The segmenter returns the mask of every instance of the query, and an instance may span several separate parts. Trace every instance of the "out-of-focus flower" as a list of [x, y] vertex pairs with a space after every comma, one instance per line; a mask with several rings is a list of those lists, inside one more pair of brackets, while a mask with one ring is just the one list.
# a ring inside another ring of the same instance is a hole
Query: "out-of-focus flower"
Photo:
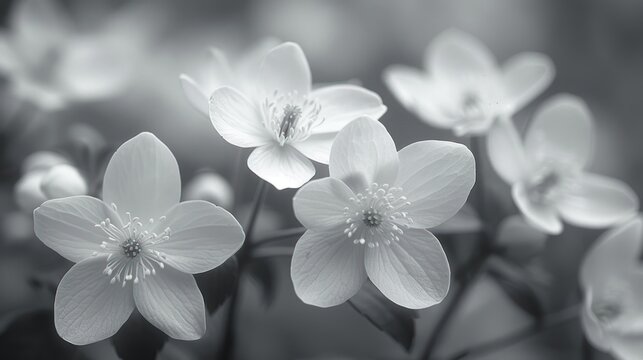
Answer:
[[331, 145], [338, 131], [361, 114], [379, 118], [386, 110], [379, 96], [373, 92], [354, 85], [337, 85], [311, 90], [311, 75], [307, 60], [301, 48], [296, 43], [284, 43], [271, 50], [263, 60], [255, 77], [254, 91], [243, 93], [232, 87], [223, 87], [215, 90], [210, 99], [210, 118], [216, 130], [227, 142], [240, 147], [256, 147], [247, 160], [248, 166], [253, 172], [279, 189], [300, 187], [315, 175], [315, 169], [310, 159], [324, 164], [328, 164]]
[[464, 145], [441, 141], [425, 141], [414, 143], [397, 152], [393, 140], [381, 123], [367, 117], [353, 121], [340, 131], [332, 147], [330, 158], [330, 177], [313, 181], [301, 188], [293, 199], [295, 213], [299, 221], [308, 229], [296, 245], [292, 259], [291, 274], [296, 293], [306, 303], [322, 307], [334, 306], [347, 300], [357, 292], [368, 277], [388, 299], [402, 306], [410, 308], [425, 308], [441, 302], [447, 293], [450, 281], [450, 271], [448, 261], [438, 240], [426, 229], [439, 225], [454, 215], [464, 204], [475, 181], [474, 157]]
[[181, 189], [178, 165], [170, 150], [151, 133], [142, 133], [122, 145], [114, 154], [107, 167], [103, 185], [103, 201], [89, 196], [76, 196], [47, 201], [34, 211], [34, 230], [41, 241], [67, 259], [76, 263], [62, 279], [57, 289], [54, 309], [56, 329], [62, 338], [76, 345], [92, 343], [112, 336], [128, 318], [135, 307], [151, 323], [173, 338], [191, 340], [201, 337], [205, 331], [205, 312], [203, 299], [192, 274], [207, 271], [218, 266], [238, 250], [245, 238], [242, 228], [232, 215], [223, 209], [204, 201], [179, 202]]
[[400, 102], [423, 120], [436, 127], [451, 129], [459, 136], [470, 134], [485, 134], [498, 118], [510, 116], [536, 97], [551, 83], [555, 71], [552, 61], [544, 55], [537, 53], [521, 53], [509, 59], [503, 66], [499, 67], [493, 55], [487, 47], [474, 37], [459, 30], [447, 30], [434, 39], [426, 50], [424, 62], [425, 72], [405, 66], [393, 65], [384, 72], [384, 79], [390, 89]]
[[501, 177], [512, 186], [512, 193], [514, 201], [523, 214], [531, 223], [549, 234], [559, 234], [563, 228], [561, 218], [570, 223], [581, 227], [596, 228], [611, 226], [634, 216], [639, 204], [637, 196], [629, 186], [619, 180], [587, 172], [584, 169], [591, 157], [593, 145], [593, 127], [591, 115], [585, 103], [577, 97], [563, 94], [548, 100], [536, 113], [523, 144], [512, 122], [503, 118], [490, 132], [486, 141], [492, 165]]
[[16, 3], [9, 17], [10, 31], [0, 34], [0, 72], [9, 78], [11, 91], [20, 99], [34, 103], [44, 110], [58, 110], [71, 101], [94, 100], [112, 95], [122, 88], [128, 78], [130, 62], [119, 55], [118, 42], [107, 34], [98, 32], [78, 31], [68, 13], [54, 0], [21, 0]]
[[17, 182], [14, 189], [15, 198], [16, 202], [21, 210], [26, 213], [31, 214], [35, 208], [42, 204], [46, 200], [76, 195], [83, 195], [87, 194], [88, 188], [87, 181], [77, 168], [70, 164], [66, 158], [53, 152], [43, 151], [32, 154], [25, 159], [22, 167], [24, 172], [22, 177]]
[[181, 74], [180, 79], [183, 91], [189, 102], [199, 111], [208, 117], [209, 113], [209, 101], [210, 97], [216, 89], [225, 86], [229, 86], [237, 89], [246, 94], [253, 92], [255, 79], [253, 77], [258, 71], [261, 62], [271, 49], [280, 44], [276, 39], [268, 38], [260, 42], [250, 49], [238, 59], [230, 61], [222, 50], [217, 48], [210, 48], [208, 51], [208, 64], [202, 69], [197, 69], [194, 77], [186, 74]]
[[496, 236], [496, 241], [497, 245], [504, 247], [504, 253], [506, 257], [524, 264], [526, 263], [542, 250], [547, 239], [547, 235], [526, 221], [524, 217], [520, 215], [512, 215], [502, 220], [499, 226]]
[[607, 232], [590, 249], [581, 267], [580, 279], [584, 292], [584, 305], [581, 311], [581, 318], [584, 332], [591, 343], [600, 350], [610, 353], [620, 360], [638, 360], [643, 352], [643, 270], [640, 263], [643, 235], [643, 223], [640, 216]]
[[227, 209], [232, 207], [234, 200], [234, 192], [232, 186], [219, 174], [212, 172], [205, 172], [197, 175], [184, 187], [184, 200], [202, 200], [210, 202]]

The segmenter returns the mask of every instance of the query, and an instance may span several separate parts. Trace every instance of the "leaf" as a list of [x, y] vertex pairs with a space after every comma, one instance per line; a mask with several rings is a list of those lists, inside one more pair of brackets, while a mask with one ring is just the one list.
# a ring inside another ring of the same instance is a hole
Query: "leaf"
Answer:
[[38, 310], [23, 314], [18, 316], [10, 322], [5, 330], [0, 335], [0, 354], [6, 359], [36, 360], [45, 359], [61, 359], [80, 360], [86, 358], [78, 350], [78, 348], [60, 338], [55, 329], [54, 323], [53, 310]]
[[117, 354], [122, 360], [154, 360], [168, 339], [168, 336], [145, 320], [138, 312], [134, 312], [130, 318], [126, 322], [111, 339]]
[[254, 284], [258, 287], [262, 294], [264, 305], [268, 307], [272, 304], [276, 295], [275, 287], [276, 289], [276, 275], [272, 264], [269, 258], [256, 258], [248, 265], [247, 272]]
[[506, 261], [500, 258], [493, 258], [488, 264], [487, 273], [500, 287], [511, 300], [520, 308], [535, 319], [540, 320], [544, 314], [544, 310], [542, 302], [537, 293], [528, 273], [520, 267]]
[[414, 319], [418, 316], [417, 311], [405, 308], [393, 303], [381, 294], [377, 289], [369, 280], [356, 295], [348, 301], [352, 308], [367, 319], [376, 327], [391, 337], [408, 351], [410, 351], [415, 335], [415, 328]]
[[230, 257], [228, 260], [216, 268], [204, 273], [194, 275], [198, 285], [202, 292], [207, 310], [209, 314], [214, 313], [231, 295], [234, 291], [237, 284], [239, 272], [238, 262], [236, 257]]

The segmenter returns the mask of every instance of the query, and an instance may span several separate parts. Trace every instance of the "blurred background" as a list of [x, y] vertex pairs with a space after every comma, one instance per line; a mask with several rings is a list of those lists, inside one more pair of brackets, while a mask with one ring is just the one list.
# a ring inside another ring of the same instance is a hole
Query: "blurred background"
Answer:
[[[429, 139], [460, 141], [449, 132], [431, 128], [403, 108], [393, 97], [382, 81], [382, 70], [393, 63], [421, 67], [425, 47], [441, 30], [456, 27], [471, 33], [486, 43], [501, 62], [520, 51], [540, 51], [553, 58], [557, 73], [553, 84], [544, 94], [517, 115], [516, 122], [522, 130], [540, 103], [549, 96], [566, 91], [586, 99], [597, 123], [596, 150], [592, 170], [624, 180], [643, 196], [643, 42], [643, 2], [635, 0], [445, 0], [441, 1], [329, 0], [222, 0], [146, 1], [52, 0], [64, 13], [71, 29], [66, 37], [78, 37], [90, 44], [101, 44], [111, 60], [99, 57], [89, 62], [98, 66], [122, 65], [122, 82], [113, 94], [35, 110], [11, 88], [11, 73], [4, 71], [0, 85], [0, 114], [3, 127], [0, 190], [0, 331], [4, 331], [18, 316], [34, 309], [50, 309], [53, 304], [52, 290], [70, 265], [35, 239], [29, 207], [39, 198], [30, 191], [43, 179], [26, 176], [43, 162], [73, 164], [91, 192], [99, 188], [101, 166], [118, 145], [142, 131], [154, 132], [173, 151], [179, 163], [186, 196], [200, 190], [232, 211], [243, 225], [258, 180], [244, 165], [248, 153], [224, 142], [207, 118], [190, 106], [181, 89], [179, 74], [207, 71], [206, 48], [215, 46], [229, 53], [231, 60], [267, 37], [299, 43], [307, 55], [315, 83], [353, 81], [380, 94], [389, 110], [381, 119], [400, 148], [412, 142]], [[237, 358], [242, 359], [320, 359], [324, 358], [407, 359], [417, 355], [445, 304], [419, 311], [412, 355], [346, 304], [325, 310], [304, 304], [295, 296], [289, 275], [289, 257], [274, 257], [259, 271], [271, 279], [257, 281], [258, 274], [242, 276]], [[489, 340], [514, 333], [531, 324], [531, 316], [495, 280], [483, 275], [476, 284], [444, 336], [437, 353], [443, 356]], [[523, 268], [536, 278], [538, 298], [547, 314], [578, 303], [577, 269], [584, 253], [601, 232], [566, 227], [564, 234], [549, 238]], [[477, 359], [582, 359], [582, 332], [576, 319], [510, 347]], [[222, 338], [223, 307], [210, 318], [207, 336], [195, 342], [168, 341], [158, 357], [165, 359], [212, 358]], [[263, 211], [258, 233], [299, 226], [293, 215], [291, 201], [294, 190], [277, 191], [272, 188]], [[486, 211], [498, 219], [514, 214], [508, 188], [497, 178], [483, 157], [481, 174], [494, 205]], [[46, 31], [48, 24], [38, 15], [19, 15], [19, 1], [1, 1], [2, 37], [6, 38], [23, 22], [37, 24]], [[466, 257], [477, 237], [450, 235], [439, 237], [454, 265]], [[92, 359], [117, 359], [109, 340], [82, 348], [82, 355]], [[194, 184], [196, 176], [213, 172], [234, 186], [234, 191], [224, 185], [207, 185], [205, 190]], [[43, 150], [54, 152], [63, 159], [39, 158], [26, 162], [30, 155]], [[39, 330], [52, 319], [46, 316], [32, 321]], [[55, 40], [42, 37], [43, 47]], [[328, 173], [319, 165], [317, 177]], [[72, 66], [72, 73], [86, 70]], [[595, 359], [610, 357], [596, 353]], [[8, 342], [5, 334], [0, 344]]]

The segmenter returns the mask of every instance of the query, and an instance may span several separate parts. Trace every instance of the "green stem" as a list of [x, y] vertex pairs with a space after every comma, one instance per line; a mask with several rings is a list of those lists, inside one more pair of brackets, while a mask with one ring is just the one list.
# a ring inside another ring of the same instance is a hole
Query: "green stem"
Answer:
[[245, 241], [237, 255], [239, 266], [239, 276], [236, 284], [229, 301], [230, 303], [226, 320], [226, 328], [221, 349], [219, 358], [224, 359], [232, 359], [234, 355], [236, 326], [236, 318], [238, 315], [238, 306], [240, 295], [240, 284], [241, 274], [251, 254], [250, 251], [253, 231], [256, 224], [259, 212], [266, 197], [267, 183], [261, 179], [253, 202], [253, 206], [245, 229]]

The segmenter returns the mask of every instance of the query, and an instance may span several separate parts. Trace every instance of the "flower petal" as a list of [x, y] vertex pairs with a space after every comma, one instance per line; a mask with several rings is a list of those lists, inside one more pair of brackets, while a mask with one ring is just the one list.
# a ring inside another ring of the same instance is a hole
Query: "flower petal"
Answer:
[[331, 148], [329, 167], [330, 176], [342, 180], [356, 193], [363, 191], [365, 187], [375, 182], [379, 184], [393, 184], [397, 176], [399, 160], [394, 141], [381, 123], [368, 117], [361, 117], [350, 123], [339, 132]]
[[591, 228], [607, 227], [632, 218], [637, 212], [639, 205], [638, 197], [628, 185], [619, 180], [595, 174], [583, 173], [575, 180], [569, 191], [565, 193], [557, 204], [558, 211], [567, 222], [579, 226]]
[[358, 86], [352, 85], [333, 85], [314, 90], [311, 95], [321, 106], [321, 111], [320, 116], [324, 118], [324, 122], [311, 130], [315, 133], [323, 133], [330, 132], [335, 133], [342, 129], [345, 125], [361, 116], [368, 116], [374, 119], [379, 119], [384, 114], [387, 109], [379, 95], [374, 92]]
[[553, 206], [535, 203], [531, 201], [527, 193], [527, 190], [523, 183], [517, 183], [512, 186], [512, 196], [515, 203], [528, 222], [550, 235], [559, 234], [563, 231], [563, 226], [558, 214]]
[[300, 223], [309, 229], [319, 229], [340, 226], [344, 224], [346, 219], [345, 208], [350, 203], [349, 199], [355, 195], [342, 181], [329, 177], [312, 181], [305, 185], [297, 192], [293, 198], [293, 206], [295, 214]]
[[637, 217], [624, 224], [605, 232], [593, 245], [586, 254], [580, 269], [580, 277], [582, 286], [587, 288], [592, 284], [604, 284], [605, 276], [614, 273], [616, 269], [627, 268], [636, 264], [643, 245], [643, 219]]
[[261, 65], [259, 78], [266, 94], [271, 94], [276, 91], [282, 94], [286, 94], [296, 92], [302, 95], [306, 95], [310, 92], [311, 84], [311, 72], [307, 60], [303, 51], [298, 44], [290, 42], [285, 42], [271, 50], [264, 59]]
[[204, 300], [193, 276], [170, 267], [157, 271], [156, 275], [147, 276], [134, 287], [134, 300], [139, 311], [148, 321], [174, 339], [185, 340], [195, 340], [201, 338], [205, 332], [206, 328]]
[[507, 106], [512, 113], [519, 110], [528, 103], [540, 94], [550, 85], [554, 78], [555, 70], [552, 60], [545, 55], [537, 53], [522, 53], [511, 58], [502, 66], [502, 76], [505, 89], [505, 100]]
[[412, 220], [408, 225], [415, 228], [427, 228], [439, 225], [456, 214], [466, 201], [475, 182], [475, 161], [471, 152], [463, 145], [451, 142], [430, 140], [414, 143], [404, 148], [398, 153], [399, 159], [399, 170], [396, 185], [403, 189], [402, 193], [406, 196], [410, 205], [404, 208], [408, 213]]
[[118, 216], [100, 200], [89, 196], [75, 196], [51, 200], [47, 201], [34, 211], [34, 231], [36, 235], [44, 244], [72, 262], [78, 262], [91, 257], [94, 252], [102, 252], [101, 243], [107, 239], [107, 235], [95, 225], [108, 218], [117, 225], [120, 221]]
[[437, 36], [430, 44], [425, 55], [425, 65], [428, 70], [436, 76], [450, 78], [455, 76], [459, 77], [471, 73], [483, 73], [492, 70], [496, 67], [496, 62], [494, 56], [484, 44], [471, 35], [462, 31], [454, 29], [450, 29]]
[[502, 118], [495, 122], [495, 124], [491, 127], [486, 140], [488, 154], [492, 167], [505, 182], [512, 184], [522, 179], [529, 172], [529, 160], [526, 154], [520, 137], [512, 121], [507, 118]]
[[235, 146], [244, 147], [255, 147], [267, 144], [270, 140], [271, 136], [263, 124], [260, 112], [256, 105], [254, 104], [242, 94], [233, 88], [224, 86], [214, 91], [211, 96], [209, 102], [209, 113], [212, 124], [218, 133], [227, 141]]
[[248, 166], [255, 174], [273, 185], [279, 190], [286, 188], [297, 188], [301, 186], [311, 179], [315, 173], [315, 169], [312, 163], [307, 158], [294, 148], [288, 145], [284, 146], [275, 143], [256, 148], [250, 155], [247, 162]]
[[410, 67], [395, 65], [386, 69], [383, 76], [385, 82], [395, 97], [409, 110], [414, 112], [424, 121], [433, 126], [441, 128], [452, 128], [456, 123], [456, 118], [444, 115], [444, 111], [440, 111], [436, 105], [444, 102], [442, 100], [445, 96], [444, 91], [440, 91], [440, 87], [424, 73]]
[[291, 270], [291, 275], [295, 291], [299, 298], [305, 303], [321, 307], [329, 307], [343, 303], [357, 293], [366, 279], [366, 272], [364, 268], [364, 246], [354, 244], [343, 232], [343, 227], [338, 227], [325, 231], [319, 231], [309, 230], [300, 238], [295, 247], [292, 259]]
[[323, 164], [329, 164], [330, 152], [332, 144], [336, 137], [337, 133], [320, 133], [318, 134], [313, 134], [308, 137], [304, 141], [292, 143], [291, 145], [308, 158]]
[[631, 332], [627, 332], [611, 336], [611, 350], [615, 357], [620, 360], [639, 360], [643, 351], [643, 334], [639, 331], [635, 331]]
[[525, 146], [528, 155], [538, 161], [554, 160], [558, 162], [564, 162], [573, 168], [582, 168], [588, 161], [592, 155], [593, 137], [593, 127], [591, 114], [585, 103], [580, 98], [567, 94], [556, 96], [545, 102], [536, 113], [526, 135]]
[[366, 270], [370, 279], [385, 296], [398, 305], [413, 309], [426, 308], [440, 303], [447, 294], [450, 283], [450, 271], [447, 258], [438, 240], [430, 232], [420, 229], [406, 229], [398, 241], [391, 242], [390, 245], [381, 244], [375, 247], [367, 247], [365, 260]]
[[116, 204], [121, 218], [127, 218], [126, 212], [130, 212], [132, 216], [140, 217], [144, 222], [151, 218], [157, 219], [180, 201], [181, 182], [178, 165], [174, 156], [167, 146], [151, 133], [143, 132], [121, 145], [113, 155], [106, 169], [103, 184], [103, 198], [106, 204]]
[[73, 266], [62, 279], [56, 292], [54, 307], [54, 316], [55, 326], [59, 335], [67, 341], [75, 345], [84, 345], [102, 340], [114, 335], [129, 317], [134, 308], [131, 282], [122, 287], [120, 283], [110, 284], [110, 278], [103, 273], [107, 263], [106, 256], [89, 257], [89, 258]]
[[200, 112], [208, 116], [209, 114], [209, 95], [206, 95], [206, 91], [192, 78], [185, 74], [181, 74], [179, 78], [183, 92], [185, 96], [192, 106]]
[[166, 214], [167, 220], [160, 223], [157, 233], [162, 232], [168, 226], [171, 230], [170, 239], [155, 245], [154, 249], [164, 253], [166, 263], [183, 272], [190, 273], [201, 273], [212, 269], [222, 264], [240, 248], [244, 240], [244, 232], [237, 220], [227, 211], [208, 202], [199, 200], [181, 202]]
[[584, 305], [581, 311], [581, 315], [580, 319], [583, 330], [586, 337], [593, 346], [603, 351], [607, 351], [611, 348], [609, 336], [605, 332], [592, 310], [592, 300], [591, 289], [585, 293]]

